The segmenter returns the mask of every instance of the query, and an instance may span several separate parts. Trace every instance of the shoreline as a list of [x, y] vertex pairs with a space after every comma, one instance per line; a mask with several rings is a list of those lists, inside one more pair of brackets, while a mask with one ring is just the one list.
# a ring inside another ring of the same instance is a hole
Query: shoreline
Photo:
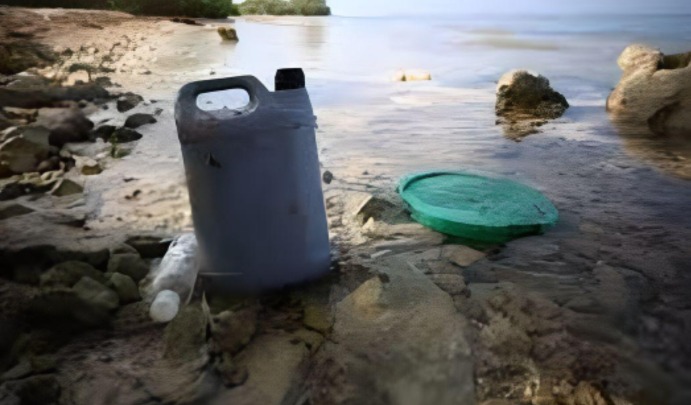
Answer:
[[[353, 110], [349, 121], [339, 117], [348, 107], [319, 111], [321, 128], [318, 136], [325, 166], [337, 176], [333, 184], [324, 186], [337, 270], [327, 278], [305, 286], [240, 302], [231, 312], [240, 313], [255, 326], [246, 345], [231, 356], [240, 371], [229, 366], [221, 352], [205, 350], [214, 344], [197, 338], [198, 329], [188, 328], [190, 361], [180, 363], [165, 357], [164, 350], [182, 349], [167, 338], [190, 324], [155, 325], [148, 321], [141, 302], [121, 307], [113, 316], [115, 327], [76, 335], [57, 352], [45, 354], [59, 364], [50, 373], [75, 404], [97, 403], [104, 396], [97, 389], [115, 382], [114, 395], [123, 400], [154, 397], [175, 401], [197, 392], [209, 400], [277, 403], [284, 399], [305, 394], [326, 404], [352, 399], [364, 401], [385, 393], [406, 394], [406, 386], [387, 392], [402, 381], [427, 381], [413, 369], [421, 365], [449, 378], [428, 381], [435, 390], [453, 392], [481, 402], [505, 398], [523, 402], [547, 400], [567, 404], [581, 397], [616, 403], [636, 402], [637, 396], [661, 404], [668, 392], [686, 395], [689, 367], [684, 365], [686, 329], [667, 327], [665, 319], [684, 319], [684, 247], [689, 235], [681, 222], [673, 229], [635, 205], [637, 183], [649, 186], [664, 177], [664, 185], [682, 181], [652, 174], [616, 154], [616, 146], [601, 145], [595, 150], [572, 140], [561, 141], [547, 136], [510, 146], [546, 165], [562, 165], [564, 176], [528, 168], [527, 162], [509, 161], [506, 169], [540, 181], [565, 214], [560, 226], [550, 233], [482, 250], [471, 263], [440, 235], [411, 222], [391, 188], [397, 167], [377, 157], [369, 143], [347, 143], [370, 132], [391, 133], [401, 124], [399, 107], [388, 105], [368, 111]], [[99, 28], [80, 26], [67, 10], [54, 13], [48, 30], [43, 30], [43, 21], [34, 26], [34, 39], [51, 47], [111, 49], [123, 34], [131, 39], [107, 76], [124, 85], [111, 92], [144, 94], [144, 102], [126, 113], [115, 113], [115, 100], [108, 101], [109, 108], [88, 115], [98, 125], [122, 125], [126, 117], [135, 113], [156, 114], [157, 122], [137, 129], [143, 136], [123, 159], [103, 158], [104, 172], [87, 178], [83, 197], [23, 197], [10, 202], [30, 206], [36, 211], [1, 220], [0, 259], [13, 261], [20, 251], [46, 256], [41, 246], [54, 246], [63, 256], [49, 252], [50, 260], [95, 260], [96, 253], [111, 250], [132, 237], [169, 237], [192, 226], [172, 111], [172, 88], [201, 72], [185, 72], [170, 80], [153, 69], [169, 58], [165, 69], [184, 68], [203, 56], [172, 48], [193, 33], [209, 31], [208, 39], [219, 40], [212, 27], [187, 26], [155, 18], [127, 17]], [[451, 94], [442, 104], [408, 106], [429, 114], [454, 110], [458, 95]], [[0, 290], [13, 297], [33, 288], [10, 278], [0, 278]], [[656, 204], [681, 210], [682, 204], [674, 199], [675, 188], [668, 187]], [[156, 379], [172, 371], [180, 389], [169, 389]], [[348, 163], [348, 154], [366, 156], [368, 147], [374, 156], [366, 168], [361, 160]], [[421, 130], [417, 140], [434, 139], [434, 122]], [[682, 363], [672, 371], [662, 369], [665, 360], [677, 355]], [[427, 330], [426, 314], [434, 325], [445, 333]], [[556, 146], [569, 152], [566, 157], [551, 153]], [[490, 95], [476, 102], [479, 109], [490, 103]], [[363, 385], [360, 375], [371, 375], [370, 385]], [[418, 299], [403, 303], [405, 296], [415, 293]], [[449, 356], [450, 362], [437, 357], [436, 350]], [[229, 307], [215, 307], [213, 317]], [[458, 393], [456, 385], [471, 390]], [[558, 187], [571, 181], [574, 188]], [[582, 186], [587, 177], [596, 182]], [[332, 150], [350, 152], [337, 155]]]

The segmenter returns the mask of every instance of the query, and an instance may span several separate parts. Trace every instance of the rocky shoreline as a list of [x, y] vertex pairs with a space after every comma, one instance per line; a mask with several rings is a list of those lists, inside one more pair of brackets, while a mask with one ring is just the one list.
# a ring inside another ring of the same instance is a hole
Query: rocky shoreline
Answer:
[[[149, 320], [146, 292], [149, 270], [164, 254], [172, 236], [190, 226], [184, 177], [150, 178], [131, 160], [152, 137], [174, 130], [170, 103], [136, 95], [137, 88], [118, 88], [116, 74], [151, 76], [147, 60], [137, 49], [160, 46], [144, 34], [155, 19], [135, 18], [122, 13], [37, 11], [52, 20], [50, 36], [35, 21], [34, 11], [0, 7], [3, 41], [29, 41], [51, 57], [37, 61], [37, 67], [1, 77], [0, 100], [5, 125], [0, 156], [25, 157], [6, 165], [0, 190], [0, 402], [11, 404], [201, 403], [276, 404], [406, 403], [561, 404], [682, 404], [691, 394], [683, 387], [689, 380], [687, 279], [678, 271], [688, 263], [685, 234], [624, 222], [610, 235], [599, 223], [582, 221], [583, 238], [568, 238], [559, 233], [516, 241], [508, 246], [465, 246], [410, 221], [401, 203], [389, 193], [347, 182], [331, 171], [325, 191], [334, 255], [333, 272], [322, 280], [262, 296], [220, 300], [205, 296], [200, 285], [189, 305], [167, 326]], [[643, 242], [621, 236], [655, 237], [666, 250], [653, 252]], [[109, 28], [128, 37], [95, 35]], [[69, 30], [77, 31], [62, 44], [59, 35]], [[154, 192], [146, 189], [154, 180], [164, 184]]]

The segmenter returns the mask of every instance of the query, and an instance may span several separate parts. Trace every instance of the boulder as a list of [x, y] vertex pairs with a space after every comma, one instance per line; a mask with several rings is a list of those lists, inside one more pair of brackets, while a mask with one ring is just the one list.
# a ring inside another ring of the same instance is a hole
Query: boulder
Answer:
[[131, 128], [133, 129], [148, 124], [156, 123], [157, 121], [152, 114], [138, 113], [135, 114], [131, 115], [126, 119], [124, 126], [127, 128]]
[[235, 42], [240, 41], [239, 40], [236, 29], [231, 27], [218, 27], [217, 31], [220, 37], [225, 41], [233, 41]]
[[69, 142], [80, 142], [88, 140], [90, 132], [94, 125], [84, 114], [79, 108], [41, 108], [39, 112], [36, 123], [46, 128], [50, 131], [50, 136], [49, 140], [50, 144], [55, 146], [60, 147]]
[[120, 273], [112, 273], [108, 282], [108, 286], [114, 289], [118, 295], [121, 303], [126, 304], [139, 301], [141, 298], [137, 285], [131, 277]]
[[91, 139], [94, 140], [100, 139], [104, 140], [108, 140], [115, 131], [116, 127], [112, 125], [103, 125], [91, 131]]
[[138, 140], [142, 138], [142, 134], [132, 129], [124, 127], [122, 127], [115, 130], [109, 138], [109, 142], [119, 144], [132, 142]]
[[524, 70], [514, 70], [503, 75], [497, 84], [497, 98], [495, 108], [496, 114], [501, 117], [510, 117], [515, 116], [520, 119], [524, 116], [530, 118], [555, 119], [563, 115], [569, 104], [563, 95], [553, 90], [548, 79], [541, 75], [535, 75]]
[[19, 174], [20, 173], [35, 171], [41, 161], [47, 158], [49, 153], [48, 136], [48, 132], [37, 129], [32, 129], [21, 135], [12, 138], [4, 142], [0, 146], [0, 161], [10, 172]]
[[117, 272], [131, 277], [134, 281], [138, 282], [148, 275], [149, 271], [149, 265], [141, 258], [139, 254], [125, 253], [121, 253], [119, 254], [113, 254], [108, 263], [108, 272], [114, 273]]
[[80, 279], [73, 287], [73, 289], [76, 294], [85, 304], [95, 308], [106, 310], [108, 311], [117, 309], [119, 305], [119, 297], [117, 293], [104, 285], [89, 277], [85, 276]]
[[432, 80], [431, 74], [427, 71], [416, 69], [411, 69], [407, 70], [400, 70], [395, 73], [392, 78], [393, 81], [403, 82], [414, 81], [427, 81]]
[[626, 48], [619, 57], [618, 64], [623, 72], [620, 82], [608, 97], [606, 108], [615, 124], [624, 129], [631, 129], [639, 133], [641, 129], [656, 136], [669, 136], [691, 138], [691, 52], [677, 55], [664, 55], [661, 51], [642, 45], [635, 44]]
[[106, 280], [102, 272], [96, 269], [91, 265], [87, 263], [78, 261], [67, 261], [54, 266], [40, 276], [40, 286], [47, 287], [59, 286], [72, 287], [84, 277], [88, 277], [103, 284]]
[[129, 92], [124, 94], [117, 99], [116, 105], [118, 112], [125, 112], [130, 110], [136, 107], [139, 103], [143, 101], [143, 97], [133, 93]]

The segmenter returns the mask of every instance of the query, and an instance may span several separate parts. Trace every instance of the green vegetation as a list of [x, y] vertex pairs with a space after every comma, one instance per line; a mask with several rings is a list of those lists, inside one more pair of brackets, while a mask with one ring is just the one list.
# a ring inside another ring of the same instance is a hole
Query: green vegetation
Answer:
[[4, 0], [3, 4], [14, 6], [31, 7], [53, 7], [118, 10], [141, 15], [176, 16], [214, 18], [225, 18], [231, 15], [239, 15], [238, 6], [232, 4], [232, 0], [57, 0]]
[[246, 15], [295, 15], [318, 16], [323, 16], [330, 15], [330, 9], [326, 4], [326, 0], [247, 0], [238, 6], [241, 14]]

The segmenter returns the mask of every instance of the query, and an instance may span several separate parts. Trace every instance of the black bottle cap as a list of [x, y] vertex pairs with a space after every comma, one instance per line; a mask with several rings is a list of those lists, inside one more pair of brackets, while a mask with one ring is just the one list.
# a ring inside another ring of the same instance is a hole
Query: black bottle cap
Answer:
[[298, 89], [305, 87], [305, 76], [303, 70], [300, 68], [285, 68], [283, 69], [278, 69], [275, 76], [275, 91]]

